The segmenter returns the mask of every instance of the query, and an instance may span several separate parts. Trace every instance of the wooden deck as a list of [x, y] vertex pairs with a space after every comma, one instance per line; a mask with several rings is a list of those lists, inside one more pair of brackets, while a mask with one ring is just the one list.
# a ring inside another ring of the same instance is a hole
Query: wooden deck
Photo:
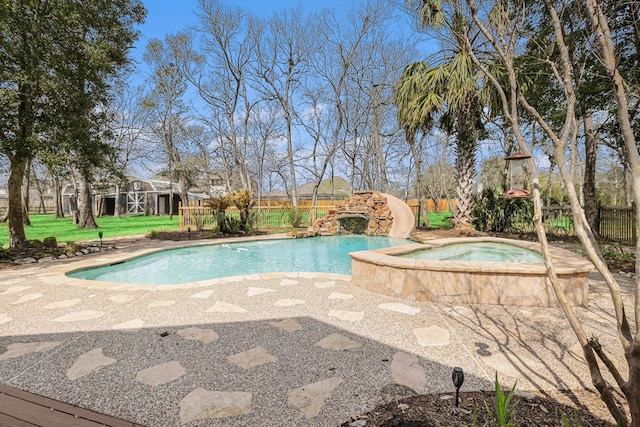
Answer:
[[95, 427], [102, 426], [125, 427], [144, 427], [144, 426], [81, 408], [55, 400], [34, 394], [12, 387], [0, 384], [0, 427], [15, 427], [39, 426], [48, 427]]

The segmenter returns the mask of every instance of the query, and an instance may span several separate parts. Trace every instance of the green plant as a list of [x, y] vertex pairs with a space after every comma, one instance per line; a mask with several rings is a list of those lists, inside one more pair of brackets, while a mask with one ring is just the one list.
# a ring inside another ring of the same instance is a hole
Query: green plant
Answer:
[[227, 218], [224, 211], [216, 211], [213, 216], [215, 220], [215, 224], [214, 228], [219, 232], [223, 234], [226, 233], [227, 229]]
[[227, 218], [226, 221], [226, 229], [231, 233], [237, 233], [244, 229], [245, 224], [244, 224], [242, 220], [238, 218]]
[[147, 237], [152, 239], [157, 238], [159, 238], [161, 234], [167, 232], [167, 230], [165, 229], [156, 229], [154, 230], [150, 230], [146, 235]]
[[472, 426], [475, 427], [476, 427], [477, 423], [477, 407], [474, 403], [472, 414]]
[[244, 230], [248, 230], [250, 228], [249, 217], [251, 208], [257, 203], [253, 199], [253, 194], [251, 190], [241, 190], [233, 192], [230, 196], [230, 199], [233, 205], [239, 210], [240, 218], [241, 223]]
[[[562, 426], [567, 427], [581, 427], [576, 415], [574, 415], [573, 419], [570, 419], [563, 411], [559, 410], [556, 410], [556, 416], [562, 424]], [[558, 411], [559, 411], [560, 416], [558, 416]]]
[[81, 245], [73, 241], [67, 241], [65, 247], [65, 251], [74, 253], [80, 250], [81, 249]]
[[249, 231], [255, 230], [257, 229], [258, 221], [258, 214], [259, 213], [254, 210], [253, 210], [249, 212], [249, 213], [246, 224], [246, 230]]
[[495, 384], [496, 392], [494, 404], [494, 412], [485, 403], [489, 418], [495, 421], [499, 427], [516, 427], [516, 424], [513, 422], [512, 417], [515, 405], [510, 405], [513, 396], [515, 392], [515, 385], [507, 395], [499, 383], [497, 372], [496, 373]]
[[289, 219], [292, 227], [295, 228], [299, 228], [302, 221], [302, 214], [299, 209], [295, 207], [288, 210]]
[[634, 258], [634, 254], [625, 252], [623, 246], [619, 243], [599, 242], [599, 246], [602, 254], [605, 258], [610, 258], [624, 260], [629, 260]]
[[515, 224], [532, 224], [532, 203], [530, 199], [514, 198], [506, 198], [498, 196], [492, 189], [485, 189], [479, 197], [475, 201], [472, 213], [473, 218], [472, 222], [475, 228], [481, 231], [511, 232]]

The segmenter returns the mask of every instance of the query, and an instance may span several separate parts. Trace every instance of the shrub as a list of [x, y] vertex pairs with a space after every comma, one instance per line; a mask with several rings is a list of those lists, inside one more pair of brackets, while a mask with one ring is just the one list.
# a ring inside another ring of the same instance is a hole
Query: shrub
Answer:
[[66, 244], [65, 248], [65, 252], [70, 252], [74, 253], [82, 249], [81, 245], [73, 241], [67, 241]]
[[253, 199], [253, 194], [251, 190], [239, 190], [241, 191], [236, 191], [230, 194], [230, 198], [233, 205], [239, 210], [240, 216], [241, 228], [244, 230], [249, 230], [250, 226], [249, 222], [250, 220], [250, 211], [253, 206], [255, 206], [255, 202]]
[[57, 246], [57, 241], [56, 237], [52, 236], [51, 237], [47, 237], [43, 239], [43, 245], [48, 248], [56, 248]]
[[473, 224], [476, 229], [482, 231], [511, 232], [516, 224], [533, 224], [533, 207], [531, 199], [515, 198], [505, 198], [498, 196], [492, 189], [485, 189], [480, 196], [476, 198], [472, 214], [473, 218]]

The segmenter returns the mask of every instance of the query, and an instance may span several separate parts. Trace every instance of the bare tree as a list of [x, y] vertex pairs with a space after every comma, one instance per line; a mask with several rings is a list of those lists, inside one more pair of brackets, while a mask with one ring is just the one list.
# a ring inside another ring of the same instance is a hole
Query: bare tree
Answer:
[[[249, 139], [250, 167], [257, 186], [256, 195], [259, 207], [262, 200], [263, 192], [265, 188], [265, 181], [268, 181], [269, 170], [274, 170], [277, 156], [277, 151], [272, 142], [282, 138], [282, 130], [281, 112], [276, 102], [273, 101], [260, 103], [260, 107], [252, 110], [251, 119], [249, 125]], [[267, 186], [267, 191], [272, 190], [271, 186]]]
[[126, 176], [130, 169], [144, 158], [147, 153], [144, 152], [145, 142], [149, 125], [149, 109], [144, 107], [143, 102], [145, 95], [143, 87], [134, 86], [132, 82], [118, 81], [113, 87], [113, 95], [109, 109], [109, 120], [108, 125], [114, 149], [108, 163], [107, 179], [113, 183], [115, 195], [114, 217], [119, 217], [122, 210], [120, 198], [121, 187], [126, 181]]
[[143, 57], [152, 69], [151, 83], [152, 87], [142, 103], [151, 115], [151, 128], [157, 140], [161, 145], [166, 167], [166, 173], [169, 177], [169, 212], [171, 219], [173, 215], [173, 183], [175, 175], [179, 185], [181, 201], [184, 205], [188, 205], [187, 181], [187, 171], [181, 150], [181, 145], [185, 140], [187, 109], [182, 98], [186, 90], [186, 81], [176, 65], [169, 49], [159, 40], [151, 40]]
[[291, 203], [295, 208], [298, 204], [296, 169], [295, 148], [293, 129], [295, 117], [296, 99], [301, 88], [301, 82], [309, 68], [310, 51], [317, 22], [309, 17], [305, 17], [301, 8], [283, 11], [271, 17], [262, 33], [256, 33], [256, 61], [254, 73], [263, 97], [267, 99], [274, 99], [281, 105], [285, 126], [285, 132], [288, 162], [288, 172], [290, 183]]
[[348, 25], [337, 25], [335, 14], [326, 10], [320, 19], [320, 31], [317, 39], [318, 47], [312, 61], [314, 73], [317, 78], [313, 80], [313, 85], [305, 89], [304, 97], [307, 101], [306, 117], [301, 117], [301, 122], [313, 139], [308, 167], [313, 177], [312, 205], [316, 205], [318, 189], [339, 146], [346, 142], [347, 107], [345, 100], [349, 95], [347, 88], [349, 82], [349, 76], [355, 72], [354, 68], [362, 64], [357, 57], [363, 54], [363, 44], [368, 34], [381, 24], [384, 18], [382, 4], [378, 3], [353, 15]]
[[[550, 254], [542, 220], [538, 173], [535, 163], [531, 158], [529, 165], [532, 174], [535, 215], [534, 221], [550, 281], [562, 308], [582, 348], [593, 382], [613, 416], [622, 425], [640, 426], [640, 336], [636, 334], [640, 325], [640, 282], [636, 281], [635, 298], [635, 336], [626, 315], [619, 284], [608, 268], [579, 202], [579, 196], [566, 158], [567, 144], [573, 137], [576, 122], [575, 113], [576, 97], [575, 82], [569, 50], [565, 42], [561, 17], [554, 1], [545, 0], [541, 11], [552, 25], [553, 31], [550, 41], [558, 51], [557, 60], [553, 61], [548, 58], [542, 60], [562, 90], [566, 111], [561, 128], [557, 133], [545, 118], [533, 105], [521, 90], [521, 76], [515, 66], [518, 43], [522, 40], [524, 27], [532, 20], [532, 6], [520, 1], [495, 3], [466, 0], [469, 10], [469, 14], [488, 41], [495, 59], [499, 58], [505, 70], [506, 76], [498, 76], [488, 67], [487, 58], [467, 45], [475, 64], [487, 77], [498, 94], [505, 119], [511, 123], [518, 146], [525, 153], [532, 153], [521, 132], [519, 106], [536, 120], [553, 144], [556, 163], [564, 182], [573, 213], [573, 225], [587, 255], [607, 283], [614, 306], [618, 336], [627, 360], [628, 375], [626, 380], [595, 337], [590, 339], [567, 299], [564, 290], [559, 283], [556, 270]], [[613, 84], [618, 105], [618, 116], [627, 153], [635, 174], [633, 179], [634, 199], [638, 200], [640, 196], [640, 158], [628, 117], [627, 95], [624, 82], [616, 63], [616, 54], [606, 18], [602, 12], [600, 2], [596, 0], [586, 0], [593, 26], [593, 34], [600, 45], [601, 57]], [[624, 394], [631, 410], [631, 421], [617, 403], [611, 391], [609, 383], [602, 374], [598, 359], [611, 374], [618, 387]], [[636, 267], [640, 266], [640, 258], [636, 257]], [[492, 16], [491, 23], [482, 18]], [[490, 9], [480, 10], [479, 4]], [[635, 252], [640, 255], [640, 245]]]
[[234, 175], [239, 179], [242, 189], [251, 189], [252, 178], [248, 167], [249, 123], [252, 109], [256, 102], [250, 98], [250, 92], [247, 87], [249, 64], [254, 58], [254, 48], [256, 25], [256, 20], [240, 8], [227, 8], [215, 0], [200, 0], [200, 24], [197, 33], [201, 37], [196, 40], [192, 34], [182, 33], [172, 37], [169, 41], [182, 73], [196, 89], [205, 106], [201, 119], [211, 131], [219, 145], [219, 154], [227, 159], [225, 172], [228, 177]]

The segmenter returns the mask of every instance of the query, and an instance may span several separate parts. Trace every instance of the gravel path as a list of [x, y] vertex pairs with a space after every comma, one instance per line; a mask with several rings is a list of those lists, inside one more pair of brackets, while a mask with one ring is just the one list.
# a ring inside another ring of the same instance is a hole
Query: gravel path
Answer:
[[[419, 393], [450, 392], [452, 367], [459, 366], [465, 370], [464, 391], [492, 389], [496, 371], [503, 385], [517, 383], [520, 390], [590, 387], [590, 382], [575, 339], [560, 310], [495, 306], [456, 306], [392, 298], [366, 291], [350, 283], [350, 276], [314, 273], [271, 274], [228, 278], [175, 286], [144, 286], [84, 281], [65, 277], [66, 271], [113, 262], [152, 251], [186, 243], [133, 239], [114, 251], [0, 270], [0, 382], [86, 408], [151, 426], [267, 425], [335, 426], [384, 402]], [[602, 344], [615, 349], [615, 337], [610, 335], [612, 318], [600, 280], [593, 276], [594, 301], [586, 308], [577, 308], [589, 331], [599, 335]]]

